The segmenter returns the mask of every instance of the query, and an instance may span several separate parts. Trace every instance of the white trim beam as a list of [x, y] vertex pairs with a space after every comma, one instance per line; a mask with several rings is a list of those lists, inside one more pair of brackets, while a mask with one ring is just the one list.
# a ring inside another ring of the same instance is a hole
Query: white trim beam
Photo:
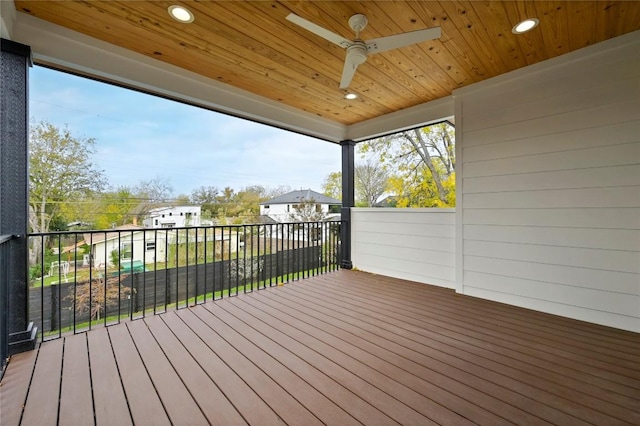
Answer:
[[353, 140], [357, 142], [398, 132], [424, 126], [445, 120], [453, 120], [455, 109], [454, 99], [451, 95], [434, 101], [422, 104], [391, 113], [372, 119], [351, 125], [347, 129], [347, 139]]

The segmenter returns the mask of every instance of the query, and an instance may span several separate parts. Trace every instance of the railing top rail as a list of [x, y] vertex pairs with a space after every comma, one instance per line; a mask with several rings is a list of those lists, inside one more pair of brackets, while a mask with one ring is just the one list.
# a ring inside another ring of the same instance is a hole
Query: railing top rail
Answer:
[[0, 244], [4, 243], [14, 238], [14, 235], [4, 235], [0, 236]]
[[124, 233], [160, 231], [164, 232], [168, 231], [202, 229], [230, 229], [235, 228], [240, 229], [244, 227], [258, 227], [262, 226], [266, 227], [278, 225], [294, 225], [309, 224], [332, 223], [340, 223], [341, 219], [327, 219], [329, 220], [304, 222], [288, 222], [266, 223], [241, 224], [219, 225], [192, 226], [164, 228], [156, 228], [142, 227], [125, 229], [127, 228], [114, 228], [95, 230], [56, 231], [50, 232], [29, 233], [28, 236], [33, 237], [43, 236], [62, 235], [93, 234], [116, 233]]

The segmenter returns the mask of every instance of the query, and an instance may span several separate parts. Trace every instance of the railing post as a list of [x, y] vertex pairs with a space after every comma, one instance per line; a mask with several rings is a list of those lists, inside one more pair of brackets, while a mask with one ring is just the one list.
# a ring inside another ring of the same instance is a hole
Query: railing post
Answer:
[[0, 235], [12, 235], [16, 236], [11, 243], [11, 254], [9, 267], [7, 317], [4, 333], [9, 332], [9, 354], [34, 348], [36, 335], [29, 324], [28, 317], [29, 302], [28, 281], [28, 119], [28, 71], [32, 63], [30, 47], [2, 38], [0, 58], [0, 180]]
[[340, 142], [342, 149], [342, 189], [341, 228], [340, 267], [346, 269], [350, 269], [353, 267], [351, 259], [351, 223], [350, 218], [351, 209], [354, 205], [355, 198], [354, 191], [354, 184], [355, 162], [354, 160], [355, 142], [351, 140], [345, 140]]

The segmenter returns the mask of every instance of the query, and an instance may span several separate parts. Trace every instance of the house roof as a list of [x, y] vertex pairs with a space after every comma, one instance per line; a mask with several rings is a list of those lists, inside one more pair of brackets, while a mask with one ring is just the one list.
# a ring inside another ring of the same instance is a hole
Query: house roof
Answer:
[[99, 232], [87, 233], [84, 234], [84, 241], [88, 244], [94, 245], [101, 242], [117, 238], [120, 234], [126, 236], [132, 234], [129, 232], [122, 232], [125, 231], [135, 231], [132, 233], [140, 232], [147, 228], [142, 226], [130, 224], [119, 226], [103, 232]]
[[397, 203], [397, 197], [393, 196], [388, 196], [383, 199], [375, 203], [373, 207], [395, 207]]
[[[584, 48], [640, 29], [640, 1], [560, 1], [554, 2], [510, 0], [498, 1], [338, 1], [322, 2], [285, 0], [277, 1], [220, 1], [182, 2], [194, 12], [194, 22], [186, 25], [169, 17], [166, 1], [1, 1], [2, 21], [10, 32], [2, 36], [32, 47], [34, 62], [61, 68], [212, 109], [285, 128], [335, 142], [348, 139], [358, 141], [454, 115], [452, 96], [454, 90]], [[347, 21], [354, 14], [366, 14], [369, 23], [360, 35], [365, 41], [417, 30], [441, 27], [440, 38], [370, 55], [357, 69], [348, 91], [360, 95], [354, 102], [343, 99], [347, 91], [339, 88], [346, 50], [286, 19], [290, 12], [350, 41], [356, 36]], [[512, 28], [524, 17], [538, 17], [540, 25], [524, 35], [512, 34]]]
[[295, 204], [307, 201], [313, 201], [319, 204], [333, 204], [342, 205], [341, 201], [309, 189], [298, 190], [287, 193], [261, 203], [259, 205], [282, 204]]
[[186, 208], [201, 208], [201, 206], [197, 204], [190, 204], [188, 205], [164, 206], [151, 209], [147, 212], [150, 214], [153, 213], [157, 213], [170, 210]]
[[279, 222], [267, 215], [260, 215], [258, 218], [258, 223], [261, 224], [275, 224], [279, 223]]

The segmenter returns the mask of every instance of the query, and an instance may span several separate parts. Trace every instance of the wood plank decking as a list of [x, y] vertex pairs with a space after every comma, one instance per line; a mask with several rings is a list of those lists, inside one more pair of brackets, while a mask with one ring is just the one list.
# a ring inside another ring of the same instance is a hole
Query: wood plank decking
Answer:
[[206, 424], [305, 425], [398, 424], [495, 425], [508, 424], [609, 425], [640, 424], [640, 335], [463, 296], [445, 289], [353, 271], [337, 271], [286, 285], [116, 325], [44, 343], [37, 350], [12, 357], [1, 384], [0, 425], [117, 425]]

